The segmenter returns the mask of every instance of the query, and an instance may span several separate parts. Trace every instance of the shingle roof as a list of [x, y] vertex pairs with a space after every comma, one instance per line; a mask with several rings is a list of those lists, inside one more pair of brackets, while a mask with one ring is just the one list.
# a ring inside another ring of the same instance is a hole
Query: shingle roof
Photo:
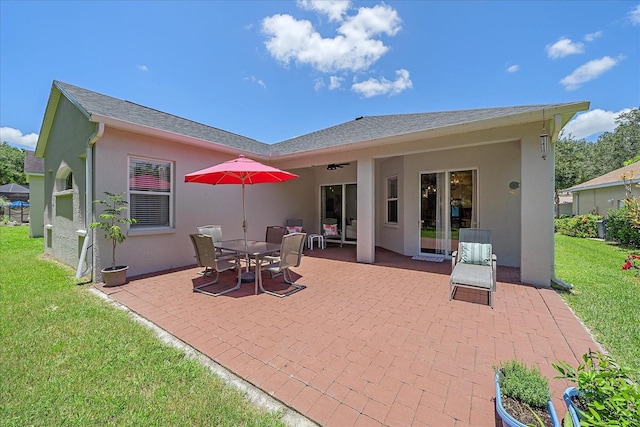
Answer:
[[209, 126], [127, 101], [104, 95], [58, 81], [54, 81], [55, 85], [74, 100], [88, 113], [107, 117], [148, 127], [195, 138], [261, 154], [268, 153], [268, 145], [246, 137]]
[[44, 174], [44, 159], [35, 157], [35, 151], [25, 151], [24, 170], [24, 174]]
[[476, 122], [523, 113], [558, 107], [567, 104], [547, 104], [513, 107], [506, 107], [438, 112], [369, 116], [361, 117], [345, 123], [273, 144], [272, 148], [280, 154], [285, 154], [330, 147], [363, 141], [367, 141], [396, 136], [468, 123]]
[[22, 193], [29, 193], [29, 188], [15, 183], [8, 183], [10, 184], [1, 185], [0, 188], [0, 193], [15, 193], [13, 194]]
[[[531, 113], [571, 105], [576, 103], [534, 105], [423, 113], [370, 116], [361, 117], [341, 124], [273, 144], [268, 144], [252, 139], [130, 102], [104, 95], [55, 80], [54, 85], [89, 115], [93, 114], [215, 143], [265, 156], [289, 154], [341, 146], [361, 142], [466, 124], [475, 123], [521, 114]], [[579, 106], [578, 111], [585, 108]]]
[[[586, 189], [611, 186], [618, 185], [622, 185], [624, 182], [622, 177], [623, 175], [627, 176], [627, 180], [631, 179], [631, 181], [636, 183], [640, 181], [640, 161], [639, 161], [615, 170], [590, 180], [572, 187], [567, 190], [573, 192]], [[631, 178], [631, 173], [634, 176]]]

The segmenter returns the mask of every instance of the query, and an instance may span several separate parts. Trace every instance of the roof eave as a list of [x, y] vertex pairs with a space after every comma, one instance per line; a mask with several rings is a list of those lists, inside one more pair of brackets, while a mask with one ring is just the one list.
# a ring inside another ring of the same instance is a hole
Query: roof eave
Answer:
[[[351, 142], [334, 146], [303, 151], [298, 151], [280, 155], [276, 150], [272, 150], [272, 158], [279, 160], [292, 159], [313, 155], [338, 153], [358, 149], [368, 148], [395, 143], [400, 143], [422, 139], [430, 139], [464, 133], [480, 131], [507, 126], [534, 122], [543, 120], [542, 107], [539, 110], [493, 118], [467, 122], [444, 126], [380, 138]], [[588, 110], [590, 105], [588, 101], [566, 104], [552, 108], [544, 108], [544, 117], [550, 117], [560, 114], [562, 122], [555, 133], [556, 137], [560, 130], [577, 112]]]
[[102, 123], [106, 126], [135, 133], [166, 139], [183, 144], [210, 149], [213, 147], [218, 151], [229, 154], [237, 155], [242, 154], [267, 161], [268, 157], [261, 153], [256, 153], [251, 151], [229, 146], [224, 144], [205, 140], [177, 133], [167, 131], [131, 122], [100, 115], [95, 113], [91, 113], [89, 120], [98, 123]]
[[590, 190], [603, 188], [619, 186], [623, 186], [627, 184], [636, 184], [640, 183], [640, 178], [630, 180], [624, 181], [619, 181], [590, 185], [573, 187], [566, 190], [572, 193], [580, 191]]

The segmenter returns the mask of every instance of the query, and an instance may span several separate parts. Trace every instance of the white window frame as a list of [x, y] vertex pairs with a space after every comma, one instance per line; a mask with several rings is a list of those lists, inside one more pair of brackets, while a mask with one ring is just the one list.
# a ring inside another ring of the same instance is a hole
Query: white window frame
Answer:
[[[137, 194], [144, 195], [164, 196], [168, 198], [168, 225], [162, 224], [153, 225], [136, 223], [138, 224], [129, 224], [129, 230], [136, 232], [173, 230], [174, 224], [174, 204], [175, 182], [175, 162], [168, 160], [151, 158], [140, 156], [128, 156], [127, 180], [128, 198], [129, 207], [128, 211], [129, 215], [135, 217], [132, 213], [132, 196]], [[169, 174], [170, 184], [169, 192], [161, 192], [134, 190], [131, 189], [130, 180], [129, 182], [131, 168], [133, 163], [149, 163], [160, 166], [164, 165], [168, 165], [171, 169]]]
[[[385, 193], [386, 202], [385, 205], [385, 223], [390, 224], [397, 225], [399, 216], [399, 203], [398, 194], [399, 190], [398, 185], [398, 175], [392, 175], [394, 176], [387, 177], [385, 181], [386, 182]], [[389, 217], [389, 213], [390, 207], [391, 202], [395, 202], [395, 211], [396, 221], [390, 221]], [[390, 192], [390, 185], [392, 181], [395, 181], [395, 198]]]

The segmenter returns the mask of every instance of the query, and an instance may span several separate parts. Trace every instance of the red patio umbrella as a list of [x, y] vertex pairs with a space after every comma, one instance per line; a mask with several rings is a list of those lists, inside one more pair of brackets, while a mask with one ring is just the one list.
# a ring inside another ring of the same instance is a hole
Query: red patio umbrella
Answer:
[[202, 170], [186, 174], [184, 178], [185, 182], [191, 182], [215, 185], [222, 184], [242, 184], [243, 219], [244, 239], [247, 244], [247, 226], [245, 202], [245, 184], [253, 184], [283, 182], [298, 177], [297, 175], [257, 162], [240, 155], [238, 158], [221, 163]]

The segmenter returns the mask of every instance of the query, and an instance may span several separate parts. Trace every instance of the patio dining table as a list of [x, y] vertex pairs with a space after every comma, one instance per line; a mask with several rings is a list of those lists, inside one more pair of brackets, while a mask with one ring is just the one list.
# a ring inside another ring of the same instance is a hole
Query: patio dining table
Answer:
[[237, 239], [235, 240], [228, 240], [215, 243], [215, 246], [219, 248], [236, 252], [254, 259], [256, 264], [254, 277], [255, 287], [255, 294], [257, 295], [259, 290], [265, 293], [265, 290], [259, 282], [259, 276], [261, 273], [261, 263], [264, 256], [269, 255], [280, 250], [282, 244], [276, 243], [271, 243], [264, 241], [258, 241], [250, 240], [246, 241], [246, 245], [244, 239]]

